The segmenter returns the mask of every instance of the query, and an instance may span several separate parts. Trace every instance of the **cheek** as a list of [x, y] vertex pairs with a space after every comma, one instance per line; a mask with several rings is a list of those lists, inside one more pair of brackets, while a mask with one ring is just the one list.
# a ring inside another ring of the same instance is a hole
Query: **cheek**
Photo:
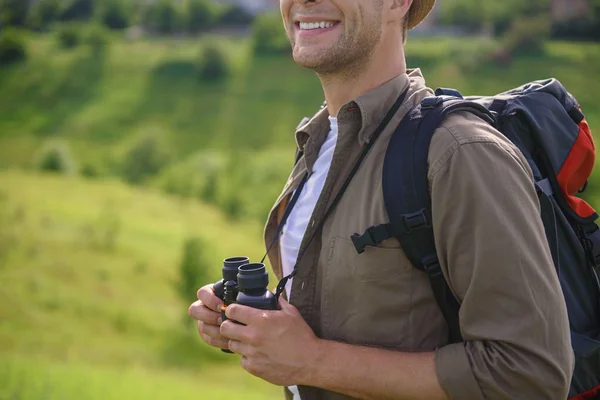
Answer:
[[292, 0], [281, 0], [280, 3], [280, 10], [282, 17], [286, 20], [288, 19], [291, 9], [292, 5], [294, 1]]
[[293, 26], [289, 25], [291, 24], [289, 16], [290, 16], [291, 8], [293, 4], [294, 0], [281, 0], [280, 3], [280, 11], [282, 19], [281, 23], [282, 23], [285, 29], [290, 34], [293, 27]]

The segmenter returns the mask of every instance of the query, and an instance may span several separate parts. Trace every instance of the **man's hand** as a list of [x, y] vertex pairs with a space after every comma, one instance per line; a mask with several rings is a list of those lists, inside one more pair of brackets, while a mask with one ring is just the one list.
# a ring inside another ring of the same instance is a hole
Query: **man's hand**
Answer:
[[319, 353], [319, 340], [304, 320], [296, 308], [280, 297], [280, 304], [281, 310], [273, 311], [260, 310], [236, 304], [229, 305], [226, 311], [227, 318], [245, 324], [244, 326], [228, 320], [222, 323], [220, 331], [223, 336], [230, 338], [229, 348], [232, 352], [242, 355], [241, 364], [246, 371], [273, 384], [285, 386], [289, 385], [304, 384], [310, 381], [310, 371]]
[[212, 283], [199, 289], [197, 293], [198, 301], [191, 304], [188, 311], [189, 315], [193, 318], [197, 320], [197, 328], [202, 340], [211, 346], [224, 349], [228, 349], [228, 339], [224, 338], [219, 331], [219, 326], [222, 323], [220, 309], [222, 302], [214, 293], [212, 287]]

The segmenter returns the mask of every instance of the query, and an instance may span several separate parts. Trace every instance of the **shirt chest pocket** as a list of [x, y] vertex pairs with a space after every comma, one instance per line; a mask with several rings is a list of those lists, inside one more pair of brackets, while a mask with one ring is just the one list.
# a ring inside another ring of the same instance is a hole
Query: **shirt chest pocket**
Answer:
[[367, 247], [364, 253], [358, 254], [349, 238], [334, 237], [330, 240], [327, 260], [323, 266], [322, 307], [321, 315], [322, 319], [323, 333], [330, 339], [343, 341], [354, 344], [398, 348], [403, 347], [411, 336], [409, 320], [411, 308], [411, 298], [412, 282], [415, 271], [400, 247]]

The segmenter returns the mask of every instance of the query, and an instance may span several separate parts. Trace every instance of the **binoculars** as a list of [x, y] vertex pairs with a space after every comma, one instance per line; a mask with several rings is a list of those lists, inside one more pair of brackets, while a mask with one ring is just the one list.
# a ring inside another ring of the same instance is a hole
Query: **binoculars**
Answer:
[[[213, 286], [214, 294], [224, 302], [221, 308], [221, 315], [223, 321], [227, 320], [225, 313], [227, 306], [235, 303], [263, 310], [277, 310], [278, 308], [275, 295], [267, 289], [269, 282], [268, 274], [264, 263], [250, 263], [248, 257], [231, 257], [224, 260], [222, 270], [222, 279], [216, 282]], [[223, 352], [232, 353], [228, 350], [222, 349]]]

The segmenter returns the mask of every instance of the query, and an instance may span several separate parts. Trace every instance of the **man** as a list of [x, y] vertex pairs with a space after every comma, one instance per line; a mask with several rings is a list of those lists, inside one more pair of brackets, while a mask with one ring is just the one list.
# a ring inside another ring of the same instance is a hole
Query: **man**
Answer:
[[[490, 125], [467, 113], [455, 113], [444, 121], [433, 137], [428, 160], [434, 231], [439, 260], [451, 289], [461, 303], [460, 324], [463, 343], [448, 344], [448, 331], [425, 274], [413, 268], [396, 239], [389, 239], [359, 255], [350, 240], [351, 234], [364, 232], [366, 228], [388, 222], [381, 187], [383, 157], [393, 131], [407, 112], [432, 93], [419, 70], [407, 70], [403, 47], [407, 33], [429, 13], [435, 0], [280, 0], [283, 20], [297, 64], [315, 71], [321, 81], [327, 105], [295, 131], [298, 148], [303, 152], [269, 217], [265, 231], [266, 244], [272, 241], [284, 210], [307, 171], [310, 175], [269, 257], [278, 279], [290, 273], [298, 260], [298, 271], [284, 293], [290, 302], [280, 298], [281, 310], [265, 312], [237, 305], [229, 306], [226, 316], [245, 325], [219, 321], [219, 300], [208, 285], [198, 291], [198, 300], [190, 308], [190, 315], [197, 319], [200, 335], [208, 344], [240, 354], [242, 367], [272, 384], [285, 386], [288, 399], [553, 399], [566, 399], [574, 365], [566, 309], [539, 214], [539, 205], [528, 164], [516, 148]], [[373, 132], [396, 100], [406, 90], [406, 99], [374, 144], [333, 212], [320, 224], [325, 213]]]

